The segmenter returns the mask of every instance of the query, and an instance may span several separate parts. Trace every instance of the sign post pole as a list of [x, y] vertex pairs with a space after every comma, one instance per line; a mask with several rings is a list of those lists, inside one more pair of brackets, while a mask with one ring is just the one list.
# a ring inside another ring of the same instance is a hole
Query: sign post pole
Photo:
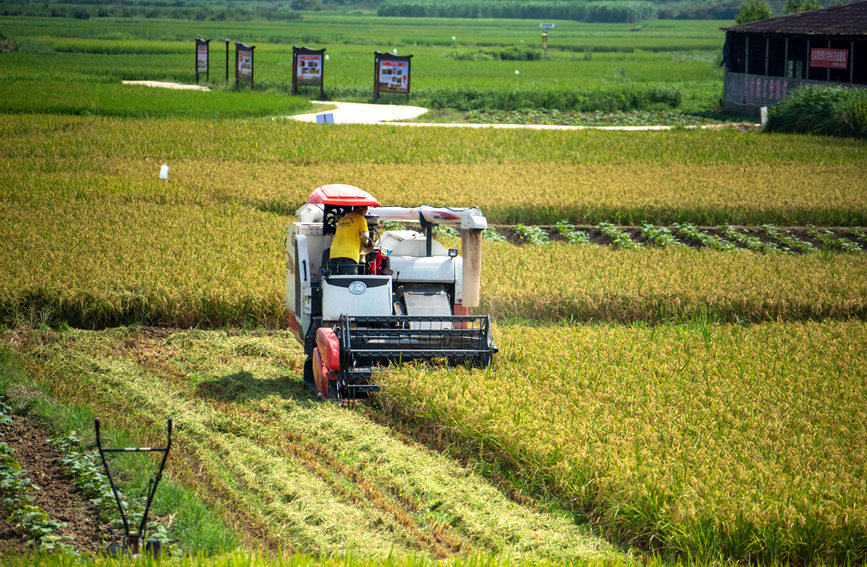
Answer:
[[379, 69], [379, 58], [381, 54], [379, 51], [375, 51], [374, 68], [374, 94], [373, 99], [375, 103], [378, 100], [379, 94], [378, 71]]
[[226, 44], [226, 54], [225, 58], [226, 68], [225, 81], [227, 85], [229, 81], [229, 48], [230, 38], [225, 38]]

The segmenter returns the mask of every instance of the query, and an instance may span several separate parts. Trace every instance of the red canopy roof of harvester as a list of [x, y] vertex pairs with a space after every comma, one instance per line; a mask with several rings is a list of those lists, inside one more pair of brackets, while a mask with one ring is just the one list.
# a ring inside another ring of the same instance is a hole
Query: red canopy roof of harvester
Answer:
[[312, 192], [308, 198], [307, 203], [312, 204], [321, 204], [341, 206], [360, 206], [379, 207], [380, 203], [371, 195], [367, 192], [355, 186], [344, 184], [332, 184], [319, 187]]

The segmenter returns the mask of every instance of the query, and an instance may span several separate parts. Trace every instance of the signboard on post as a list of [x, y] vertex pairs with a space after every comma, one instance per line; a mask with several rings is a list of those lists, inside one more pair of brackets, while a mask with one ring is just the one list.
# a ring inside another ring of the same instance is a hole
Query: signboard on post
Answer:
[[200, 75], [204, 74], [207, 82], [209, 82], [209, 44], [210, 40], [198, 37], [195, 39], [196, 45], [196, 84], [198, 84], [200, 79]]
[[837, 69], [848, 69], [848, 61], [849, 49], [812, 48], [810, 55], [810, 67]]
[[250, 46], [244, 43], [239, 42], [235, 42], [235, 73], [236, 85], [239, 85], [241, 81], [248, 81], [252, 89], [254, 82], [254, 52], [255, 46]]
[[375, 51], [374, 100], [377, 100], [380, 92], [404, 93], [409, 97], [410, 89], [411, 55], [405, 56], [401, 56]]
[[322, 98], [324, 93], [323, 79], [324, 71], [324, 55], [325, 49], [311, 49], [304, 47], [293, 46], [293, 58], [292, 95], [297, 94], [297, 86], [320, 86], [320, 98]]

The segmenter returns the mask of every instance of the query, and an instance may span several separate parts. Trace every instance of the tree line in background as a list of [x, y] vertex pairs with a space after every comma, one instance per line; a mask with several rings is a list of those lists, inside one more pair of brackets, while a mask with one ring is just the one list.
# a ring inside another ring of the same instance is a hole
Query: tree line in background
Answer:
[[169, 18], [190, 20], [241, 21], [258, 19], [269, 20], [292, 20], [301, 18], [304, 10], [373, 11], [380, 16], [420, 17], [493, 18], [559, 20], [570, 20], [586, 22], [633, 22], [650, 19], [734, 19], [740, 23], [773, 17], [775, 13], [789, 14], [821, 8], [818, 0], [770, 0], [715, 0], [530, 0], [525, 2], [517, 0], [292, 0], [288, 3], [276, 0], [234, 2], [227, 6], [212, 0], [131, 0], [123, 3], [112, 0], [70, 0], [64, 1], [0, 0], [0, 16], [67, 17], [85, 19], [93, 17], [138, 18]]
[[257, 20], [284, 21], [301, 19], [301, 14], [287, 6], [278, 3], [266, 4], [253, 4], [229, 7], [214, 5], [204, 2], [163, 2], [135, 1], [122, 3], [118, 2], [104, 2], [100, 0], [81, 0], [74, 3], [58, 2], [32, 2], [25, 1], [0, 1], [0, 16], [20, 16], [73, 18], [85, 20], [92, 18], [166, 18], [182, 20], [211, 21], [246, 21]]
[[[767, 0], [745, 0], [740, 9], [735, 19], [738, 24], [767, 19], [774, 17], [775, 15]], [[787, 0], [782, 10], [784, 15], [789, 15], [802, 12], [820, 9], [823, 6], [816, 0]]]

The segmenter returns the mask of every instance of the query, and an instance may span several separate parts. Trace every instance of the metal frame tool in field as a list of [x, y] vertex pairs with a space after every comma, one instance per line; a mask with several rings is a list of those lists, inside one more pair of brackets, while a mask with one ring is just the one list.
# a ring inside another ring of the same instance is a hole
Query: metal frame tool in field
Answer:
[[[139, 555], [140, 542], [144, 539], [148, 514], [171, 448], [172, 426], [172, 418], [167, 419], [167, 445], [163, 448], [141, 447], [113, 448], [102, 448], [100, 429], [101, 423], [100, 418], [95, 418], [96, 443], [102, 461], [123, 522], [125, 537], [123, 544], [113, 543], [108, 546], [108, 553], [116, 557], [126, 552], [134, 556]], [[107, 453], [136, 453], [139, 452], [162, 452], [163, 456], [157, 472], [150, 480], [147, 494], [145, 507], [139, 527], [138, 532], [134, 534], [130, 533], [130, 527], [117, 489], [109, 469], [105, 455]], [[157, 556], [161, 551], [161, 544], [157, 541], [146, 541], [146, 549], [150, 555]]]

